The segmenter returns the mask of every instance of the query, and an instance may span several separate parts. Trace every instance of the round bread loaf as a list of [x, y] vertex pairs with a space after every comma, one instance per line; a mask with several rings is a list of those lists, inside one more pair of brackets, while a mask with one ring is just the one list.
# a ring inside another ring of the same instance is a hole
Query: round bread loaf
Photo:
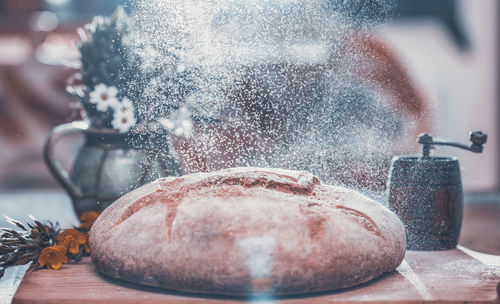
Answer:
[[101, 214], [90, 231], [90, 243], [93, 261], [99, 271], [109, 276], [137, 283], [180, 291], [206, 294], [239, 295], [269, 294], [287, 295], [327, 291], [351, 286], [368, 281], [386, 272], [393, 271], [403, 260], [406, 244], [404, 226], [393, 213], [378, 203], [350, 189], [321, 184], [317, 178], [306, 172], [275, 169], [235, 168], [209, 173], [197, 173], [181, 177], [160, 179], [137, 189], [118, 199]]

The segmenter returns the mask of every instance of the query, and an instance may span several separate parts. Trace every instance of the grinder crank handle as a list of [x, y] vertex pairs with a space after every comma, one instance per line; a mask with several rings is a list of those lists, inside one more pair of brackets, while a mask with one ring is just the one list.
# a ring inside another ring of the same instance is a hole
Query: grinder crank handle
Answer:
[[451, 146], [463, 149], [468, 150], [475, 153], [481, 153], [483, 150], [483, 146], [487, 141], [487, 135], [481, 131], [476, 131], [474, 132], [470, 132], [470, 141], [473, 143], [469, 146], [460, 143], [436, 140], [437, 141], [433, 140], [432, 134], [426, 133], [420, 134], [418, 138], [417, 142], [422, 145], [422, 158], [430, 158], [430, 150], [436, 145]]

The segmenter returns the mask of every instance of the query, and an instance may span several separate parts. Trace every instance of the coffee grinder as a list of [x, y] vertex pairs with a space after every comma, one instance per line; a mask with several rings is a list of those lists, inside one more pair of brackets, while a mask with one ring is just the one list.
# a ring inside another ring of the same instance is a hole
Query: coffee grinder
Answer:
[[407, 250], [443, 250], [455, 248], [458, 242], [461, 228], [463, 209], [463, 194], [462, 183], [458, 159], [454, 157], [431, 156], [429, 151], [439, 145], [456, 147], [478, 153], [482, 152], [483, 146], [487, 140], [487, 135], [480, 131], [470, 133], [471, 146], [453, 142], [433, 139], [432, 135], [427, 133], [419, 135], [417, 142], [422, 145], [422, 154], [418, 156], [395, 156], [392, 161], [388, 183], [389, 206], [399, 217], [405, 226], [407, 237]]

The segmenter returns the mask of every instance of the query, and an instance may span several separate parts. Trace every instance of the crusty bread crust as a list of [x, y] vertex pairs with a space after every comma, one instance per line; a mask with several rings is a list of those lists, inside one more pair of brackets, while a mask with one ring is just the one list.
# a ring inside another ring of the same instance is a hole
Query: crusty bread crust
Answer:
[[141, 284], [194, 293], [230, 295], [246, 295], [261, 294], [288, 295], [327, 291], [356, 285], [370, 280], [386, 272], [393, 271], [403, 260], [406, 246], [404, 226], [393, 213], [378, 203], [352, 190], [321, 184], [317, 178], [306, 172], [275, 169], [235, 168], [208, 173], [198, 173], [176, 178], [161, 179], [137, 189], [120, 198], [104, 211], [94, 224], [90, 233], [92, 258], [99, 271], [109, 276]]

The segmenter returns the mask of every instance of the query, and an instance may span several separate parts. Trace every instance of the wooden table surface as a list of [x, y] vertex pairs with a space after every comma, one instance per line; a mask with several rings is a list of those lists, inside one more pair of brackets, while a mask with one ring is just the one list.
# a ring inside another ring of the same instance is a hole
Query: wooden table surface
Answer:
[[[91, 265], [87, 264], [67, 265], [60, 271], [41, 270], [30, 274], [24, 279], [16, 296], [16, 302], [29, 301], [28, 291], [32, 292], [34, 302], [49, 302], [54, 297], [36, 293], [41, 290], [48, 290], [55, 294], [68, 294], [67, 289], [79, 284], [77, 280], [84, 279], [77, 273], [77, 279], [70, 277], [75, 274], [71, 270], [85, 271], [94, 275], [89, 279], [94, 280], [89, 286], [81, 286], [75, 291], [71, 291], [71, 304], [78, 300], [83, 301], [84, 295], [89, 294], [97, 296], [102, 292], [110, 288], [115, 291], [123, 292], [122, 298], [128, 297], [131, 293], [152, 299], [164, 299], [166, 294], [172, 302], [181, 301], [185, 303], [205, 303], [208, 299], [161, 292], [155, 289], [149, 289], [96, 276]], [[28, 214], [32, 214], [41, 220], [59, 221], [62, 227], [69, 227], [76, 225], [78, 221], [73, 212], [69, 198], [62, 191], [47, 191], [34, 190], [20, 192], [0, 194], [0, 215], [5, 214], [22, 221], [28, 220]], [[500, 196], [496, 195], [490, 198], [484, 196], [476, 197], [472, 196], [466, 197], [466, 202], [474, 202], [466, 205], [462, 235], [460, 243], [478, 250], [499, 254], [500, 221], [493, 219], [498, 219]], [[400, 285], [411, 295], [415, 295], [419, 289], [414, 286], [420, 286], [420, 291], [424, 290], [423, 296], [419, 294], [417, 298], [428, 299], [429, 295], [425, 290], [433, 292], [439, 282], [428, 283], [411, 274], [423, 271], [429, 275], [435, 270], [435, 276], [443, 276], [445, 281], [454, 280], [455, 271], [449, 274], [439, 273], [439, 268], [432, 268], [420, 269], [418, 264], [407, 259], [413, 252], [409, 252], [406, 260], [408, 264], [403, 264], [395, 275], [385, 277], [361, 287], [337, 293], [314, 296], [309, 300], [328, 301], [328, 299], [344, 299], [358, 290], [370, 291], [381, 284], [387, 284], [398, 278], [407, 285]], [[495, 279], [499, 276], [500, 262], [499, 255], [486, 255], [459, 247], [459, 251], [456, 256], [463, 261], [486, 271], [486, 278], [482, 279], [481, 273], [467, 279], [472, 281], [489, 282], [483, 291], [490, 293], [489, 298], [482, 303], [490, 303], [499, 297], [497, 292], [491, 293], [496, 287]], [[19, 283], [23, 279], [25, 266], [8, 268], [5, 275], [0, 281], [0, 303], [11, 303]], [[66, 283], [61, 285], [50, 285], [43, 281], [45, 276], [53, 276], [57, 279], [54, 283]], [[8, 226], [4, 219], [0, 217], [0, 226]], [[300, 299], [279, 299], [291, 303]], [[489, 199], [485, 205], [492, 208], [483, 208], [485, 197]], [[448, 288], [454, 291], [460, 289], [455, 285]], [[384, 302], [373, 297], [373, 302]], [[209, 300], [223, 301], [217, 298], [209, 298]], [[462, 273], [462, 279], [466, 279], [467, 275]], [[435, 256], [441, 256], [438, 251]], [[445, 266], [450, 264], [445, 260]]]
[[59, 271], [45, 269], [27, 273], [14, 296], [14, 303], [175, 303], [227, 303], [256, 302], [297, 304], [302, 303], [325, 303], [340, 302], [345, 303], [499, 303], [500, 263], [500, 256], [480, 254], [461, 247], [459, 249], [432, 252], [408, 251], [403, 262], [395, 272], [387, 274], [360, 286], [335, 292], [307, 295], [299, 297], [275, 298], [267, 297], [253, 298], [241, 298], [207, 297], [167, 291], [124, 282], [105, 277], [97, 273], [89, 257], [79, 263], [66, 265]]

